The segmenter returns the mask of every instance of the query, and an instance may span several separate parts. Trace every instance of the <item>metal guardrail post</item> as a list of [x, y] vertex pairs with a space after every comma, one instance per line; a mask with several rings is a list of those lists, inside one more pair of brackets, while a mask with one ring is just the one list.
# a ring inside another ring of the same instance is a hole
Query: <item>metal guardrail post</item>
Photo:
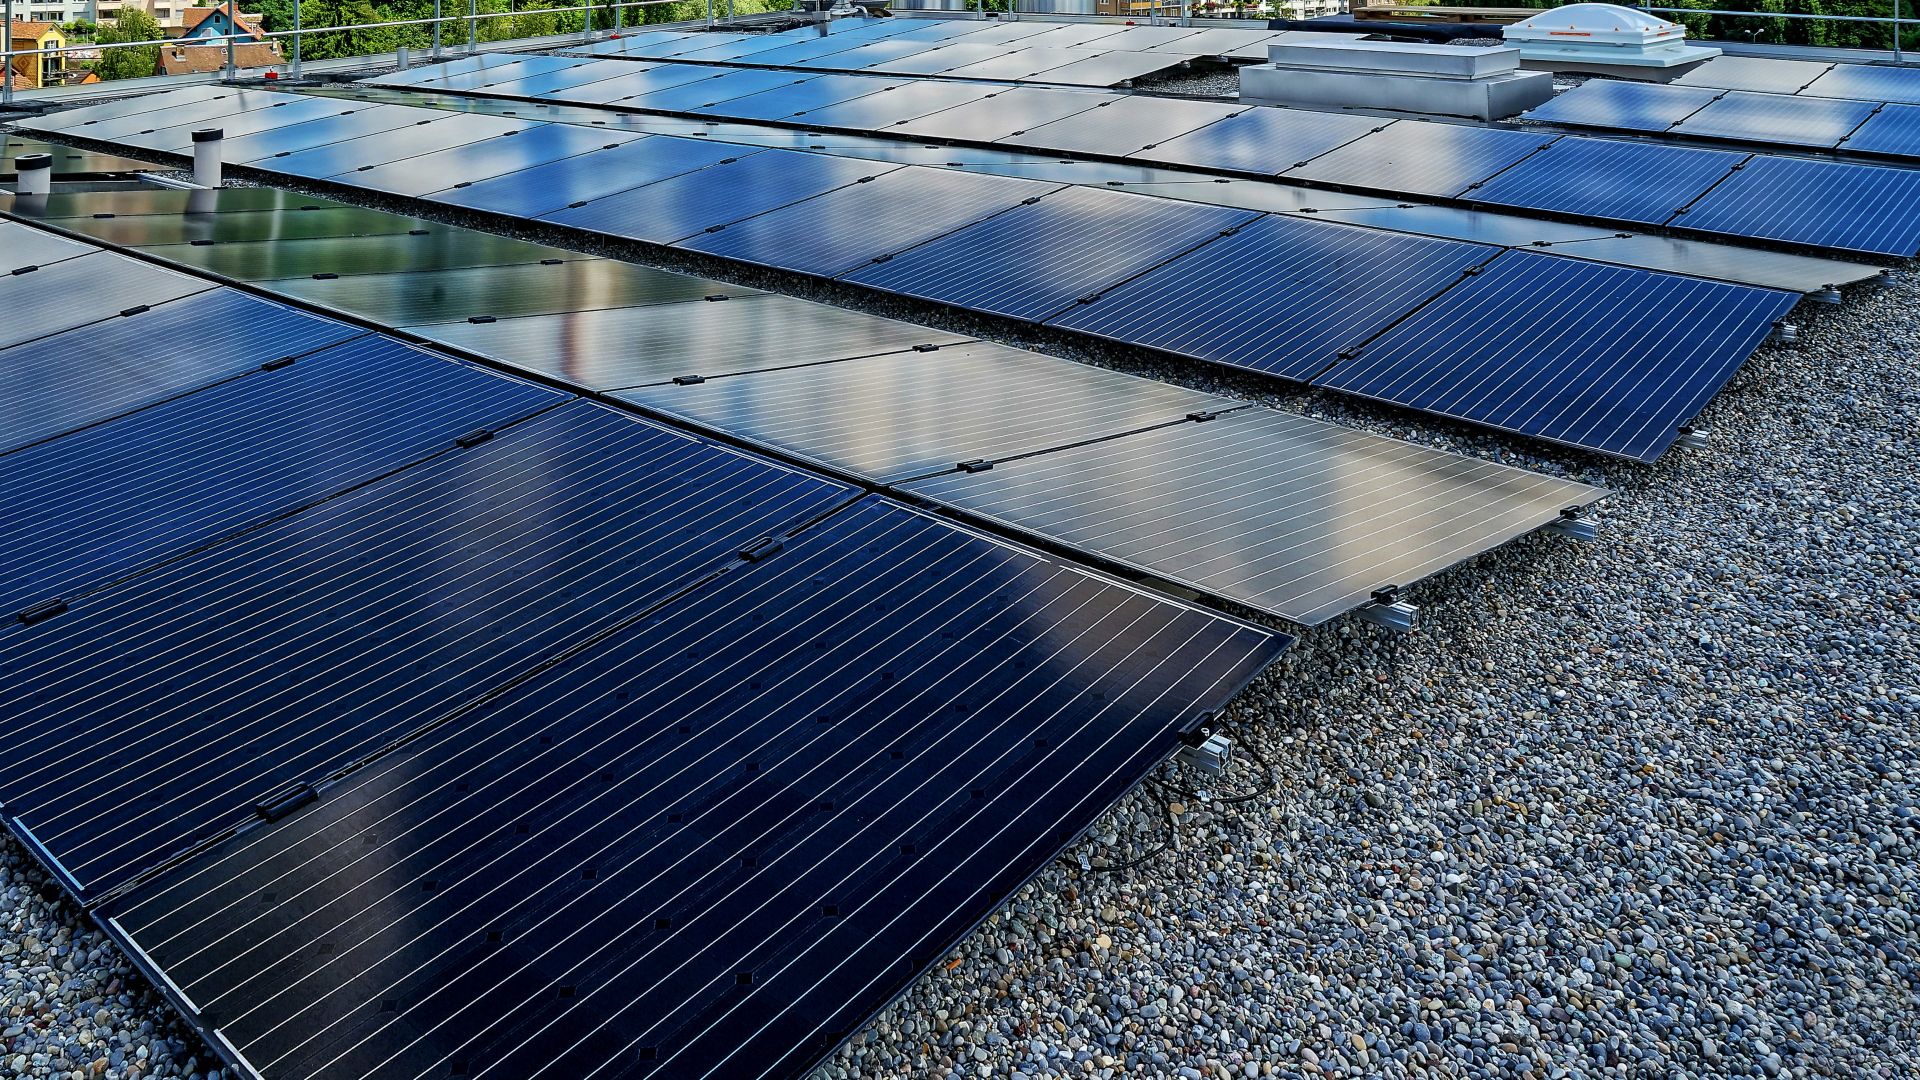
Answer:
[[616, 0], [613, 4], [613, 29], [616, 35], [623, 30], [623, 23], [624, 5]]
[[709, 27], [713, 26], [715, 22], [713, 0], [706, 0], [706, 22]]
[[1901, 36], [1901, 5], [1900, 0], [1893, 0], [1893, 55], [1896, 63], [1903, 62]]
[[301, 22], [301, 4], [298, 0], [293, 3], [293, 15], [294, 23], [292, 45], [291, 74], [293, 78], [299, 78], [301, 73], [301, 45], [303, 38], [303, 32]]
[[467, 51], [470, 55], [475, 52], [477, 47], [477, 0], [469, 0], [469, 13], [467, 25]]
[[11, 30], [13, 5], [12, 0], [4, 0], [4, 33], [0, 35], [0, 61], [3, 61], [4, 73], [0, 75], [0, 103], [12, 103], [14, 94], [13, 85], [13, 43]]
[[236, 71], [235, 56], [235, 41], [239, 31], [239, 25], [237, 17], [237, 0], [229, 0], [228, 6], [229, 30], [226, 40], [226, 56], [225, 79], [232, 80], [235, 76]]
[[433, 11], [432, 47], [431, 54], [433, 60], [437, 62], [442, 58], [442, 0], [434, 0]]

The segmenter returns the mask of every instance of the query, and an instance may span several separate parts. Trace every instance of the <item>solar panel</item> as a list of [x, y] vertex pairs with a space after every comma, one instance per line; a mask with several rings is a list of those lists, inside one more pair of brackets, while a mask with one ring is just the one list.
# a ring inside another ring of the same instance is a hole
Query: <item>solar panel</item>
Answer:
[[[845, 71], [858, 71], [876, 64], [926, 52], [929, 46], [925, 41], [911, 39], [905, 40], [889, 37], [863, 43], [847, 42], [851, 47], [829, 53], [792, 60], [787, 66], [804, 69]], [[750, 56], [748, 62], [757, 62]]]
[[1316, 625], [1369, 602], [1375, 590], [1408, 585], [1556, 520], [1569, 507], [1590, 505], [1605, 495], [1603, 490], [1263, 408], [1246, 408], [1203, 422], [1181, 423], [1001, 464], [988, 471], [939, 475], [908, 485], [913, 492], [1069, 547], [1305, 624]]
[[251, 166], [282, 174], [321, 178], [352, 175], [388, 163], [473, 143], [529, 128], [529, 124], [518, 120], [463, 113], [435, 113], [419, 110], [427, 119], [403, 128], [252, 161]]
[[568, 90], [635, 73], [636, 69], [629, 62], [609, 60], [569, 67], [524, 78], [489, 84], [475, 91], [489, 96], [539, 98], [564, 90]]
[[[439, 452], [475, 429], [509, 422], [560, 402], [563, 394], [459, 365], [388, 340], [347, 342], [266, 371], [259, 364], [359, 335], [357, 328], [323, 322], [261, 302], [196, 305], [191, 297], [171, 315], [264, 315], [265, 327], [234, 330], [209, 326], [192, 338], [195, 350], [219, 350], [202, 362], [176, 360], [150, 375], [114, 358], [102, 347], [125, 343], [126, 334], [108, 331], [109, 341], [88, 341], [84, 330], [70, 333], [76, 347], [101, 359], [89, 374], [101, 381], [121, 378], [152, 395], [167, 377], [225, 381], [9, 456], [0, 487], [13, 511], [0, 524], [0, 611], [13, 612], [55, 597], [67, 600], [361, 484]], [[98, 413], [106, 396], [87, 389], [85, 403]], [[289, 334], [267, 345], [268, 326]]]
[[[684, 54], [680, 59], [715, 63], [734, 62], [757, 65], [760, 56], [816, 39], [819, 35], [808, 27], [806, 37], [789, 33], [757, 35], [728, 43], [714, 45]], [[842, 30], [837, 23], [830, 34], [835, 51], [857, 47], [862, 43], [881, 39], [891, 35], [895, 27], [876, 27]], [[812, 53], [800, 52], [792, 55], [803, 57]]]
[[[1039, 82], [1090, 87], [1110, 87], [1128, 84], [1138, 79], [1184, 65], [1188, 59], [1183, 56], [1150, 52], [1108, 52], [1039, 72], [1033, 78]], [[973, 69], [962, 69], [949, 74], [963, 76]]]
[[615, 395], [851, 474], [889, 482], [950, 470], [967, 461], [1003, 459], [1180, 420], [1189, 413], [1235, 407], [1240, 402], [995, 344], [977, 343], [924, 352], [908, 351], [806, 367], [772, 370], [689, 385], [666, 384], [622, 391]]
[[1670, 225], [1693, 230], [1744, 235], [1859, 253], [1907, 258], [1920, 252], [1920, 217], [1911, 212], [1920, 196], [1920, 171], [1906, 169], [1760, 155], [1690, 207]]
[[91, 246], [16, 222], [0, 220], [0, 272], [7, 273], [30, 266], [39, 266], [88, 254], [99, 249]]
[[1920, 76], [1908, 67], [1839, 63], [1807, 85], [1801, 93], [1803, 97], [1851, 98], [1869, 101], [1920, 104]]
[[1059, 24], [1044, 34], [1025, 39], [1025, 44], [1047, 47], [1069, 47], [1099, 43], [1102, 48], [1113, 47], [1104, 43], [1107, 39], [1112, 38], [1126, 29], [1125, 25], [1090, 23]]
[[589, 151], [584, 158], [563, 160], [437, 192], [432, 197], [437, 202], [529, 218], [539, 217], [572, 206], [583, 206], [613, 194], [728, 161], [749, 157], [760, 152], [759, 148], [673, 137], [648, 136], [615, 148]]
[[1920, 107], [1898, 104], [1887, 104], [1882, 106], [1857, 129], [1841, 143], [1841, 150], [1905, 157], [1920, 157]]
[[659, 306], [583, 310], [476, 323], [465, 320], [414, 326], [414, 333], [522, 368], [595, 389], [615, 389], [876, 354], [963, 340], [949, 333], [764, 292], [716, 302], [695, 301]]
[[418, 85], [453, 76], [482, 71], [492, 71], [517, 68], [530, 58], [523, 54], [511, 53], [486, 53], [416, 68], [395, 71], [361, 80], [361, 82], [375, 85], [398, 86]]
[[17, 156], [44, 153], [52, 157], [52, 175], [61, 178], [116, 174], [153, 168], [152, 163], [115, 155], [104, 154], [63, 145], [43, 142], [39, 140], [0, 136], [0, 176], [14, 176]]
[[306, 278], [273, 279], [263, 284], [272, 291], [389, 326], [409, 326], [423, 323], [460, 322], [473, 317], [514, 318], [520, 316], [686, 302], [710, 296], [743, 296], [752, 291], [737, 286], [617, 260], [579, 258], [557, 263], [543, 262], [386, 274], [366, 274], [324, 279]]
[[895, 165], [775, 149], [721, 162], [697, 173], [683, 174], [543, 216], [543, 221], [668, 245], [710, 228], [746, 218], [899, 168]]
[[12, 212], [37, 219], [59, 221], [63, 227], [74, 227], [63, 219], [150, 216], [204, 215], [286, 209], [339, 208], [347, 205], [317, 196], [270, 187], [232, 187], [197, 190], [143, 187], [102, 190], [56, 191], [41, 199], [34, 210], [15, 203]]
[[1542, 122], [1635, 131], [1665, 131], [1716, 99], [1725, 91], [1715, 89], [1594, 79], [1562, 92], [1546, 103], [1527, 112], [1525, 118]]
[[1511, 129], [1480, 128], [1434, 123], [1398, 122], [1287, 171], [1285, 176], [1344, 186], [1436, 196], [1455, 196], [1531, 155], [1559, 136]]
[[[640, 613], [725, 562], [750, 541], [844, 501], [845, 489], [656, 428], [601, 406], [578, 402], [505, 429], [477, 446], [460, 447], [280, 521], [72, 603], [69, 611], [0, 637], [9, 680], [0, 687], [0, 729], [17, 752], [0, 761], [7, 811], [62, 868], [66, 885], [84, 897], [113, 889], [191, 846], [266, 815], [294, 782], [314, 783]], [[495, 376], [519, 410], [525, 388]], [[464, 370], [443, 362], [435, 379]]]
[[424, 234], [316, 238], [198, 245], [165, 245], [146, 250], [159, 257], [242, 281], [257, 281], [322, 273], [340, 275], [381, 273], [530, 262], [573, 254], [499, 235], [440, 225]]
[[1677, 85], [1787, 94], [1795, 94], [1834, 66], [1831, 62], [1791, 60], [1723, 55], [1709, 60], [1690, 69], [1673, 82]]
[[570, 52], [583, 55], [641, 55], [659, 45], [684, 39], [689, 33], [685, 31], [657, 30], [653, 31], [624, 32], [622, 37], [594, 42], [573, 47]]
[[1110, 101], [1109, 95], [1033, 87], [1017, 87], [998, 91], [981, 100], [922, 117], [893, 129], [903, 134], [960, 141], [995, 142], [1039, 127], [1059, 119], [1088, 111]]
[[[246, 113], [221, 117], [215, 125], [223, 132], [223, 140], [346, 113], [352, 106], [336, 99], [306, 98], [290, 98]], [[207, 127], [209, 123], [202, 121], [157, 128], [148, 132], [121, 137], [116, 140], [120, 144], [184, 154], [192, 152], [192, 132]]]
[[1474, 243], [1518, 247], [1584, 242], [1622, 235], [1612, 227], [1584, 226], [1529, 217], [1422, 204], [1400, 204], [1390, 206], [1317, 208], [1313, 212], [1315, 219], [1365, 226]]
[[579, 86], [549, 92], [543, 96], [550, 101], [607, 104], [708, 78], [723, 70], [703, 65], [667, 63], [655, 66], [629, 68], [628, 73]]
[[1459, 281], [1464, 273], [1499, 254], [1497, 248], [1268, 215], [1227, 236], [1070, 309], [1048, 325], [1302, 381], [1309, 380], [1395, 320]]
[[1643, 462], [1657, 459], [1798, 300], [1798, 295], [1516, 251], [1499, 256], [1481, 273], [1404, 320], [1316, 381], [1315, 385]]
[[813, 76], [786, 70], [748, 70], [726, 71], [712, 77], [683, 83], [626, 100], [622, 104], [634, 107], [669, 112], [687, 111], [804, 82]]
[[1063, 24], [1023, 20], [1004, 23], [966, 35], [965, 40], [971, 43], [988, 45], [1024, 44], [1026, 39], [1050, 32]]
[[473, 90], [497, 83], [511, 81], [579, 66], [587, 61], [576, 58], [522, 54], [515, 62], [468, 71], [453, 72], [408, 84], [415, 90], [430, 92], [438, 91], [457, 92]]
[[1038, 47], [1000, 46], [998, 55], [970, 62], [960, 66], [946, 69], [945, 73], [957, 78], [1011, 81], [1020, 81], [1047, 70], [1102, 55], [1098, 49], [1072, 48], [1054, 49]]
[[721, 579], [350, 777], [312, 810], [228, 844], [111, 904], [105, 918], [195, 1006], [197, 1020], [270, 1076], [348, 1073], [376, 1080], [498, 1069], [528, 1079], [613, 1074], [800, 1076], [1039, 870], [1289, 643], [1289, 638], [1143, 592], [882, 500], [872, 499], [789, 541], [782, 553]]
[[[250, 371], [262, 363], [320, 348], [362, 333], [358, 328], [308, 315], [227, 289], [209, 289], [126, 316], [88, 324], [0, 351], [0, 379], [9, 389], [0, 399], [0, 454]], [[15, 503], [21, 515], [29, 511], [27, 504]]]
[[[1266, 56], [1265, 45], [1280, 36], [1273, 30], [1227, 29], [1216, 28], [1158, 43], [1146, 45], [1142, 52], [1167, 52], [1196, 56], [1234, 57], [1252, 55], [1264, 60]], [[1122, 38], [1119, 47], [1131, 49], [1136, 48], [1131, 38]]]
[[1195, 38], [1204, 31], [1196, 27], [1128, 25], [1122, 28], [1119, 33], [1098, 39], [1098, 47], [1103, 49], [1136, 51], [1161, 46], [1177, 48], [1182, 44]]
[[1648, 234], [1630, 234], [1556, 244], [1548, 248], [1553, 254], [1678, 273], [1696, 277], [1790, 291], [1801, 294], [1877, 278], [1882, 274], [1881, 268], [1867, 263], [1813, 257], [1783, 252]]
[[113, 253], [98, 251], [52, 262], [31, 270], [19, 266], [0, 278], [0, 310], [7, 314], [0, 322], [0, 349], [81, 326], [138, 314], [140, 310], [214, 287], [210, 283]]
[[516, 132], [483, 139], [448, 149], [426, 153], [351, 173], [351, 183], [357, 187], [416, 197], [448, 188], [457, 183], [471, 184], [490, 177], [513, 174], [552, 161], [572, 158], [596, 149], [609, 149], [642, 136], [560, 124], [539, 124]]
[[1057, 190], [1058, 186], [1018, 179], [909, 166], [881, 176], [871, 183], [842, 188], [712, 232], [698, 233], [677, 246], [720, 256], [832, 278], [878, 259], [959, 229]]
[[1189, 176], [1177, 180], [1124, 182], [1118, 189], [1130, 192], [1270, 212], [1307, 212], [1318, 213], [1360, 208], [1393, 209], [1416, 205], [1395, 202], [1390, 196], [1357, 195], [1267, 182], [1224, 178], [1196, 179]]
[[1089, 295], [1174, 258], [1254, 218], [1252, 212], [1072, 187], [894, 256], [891, 260], [848, 274], [845, 280], [879, 289], [1037, 322], [1060, 312], [1078, 298]]
[[1874, 103], [1730, 91], [1671, 129], [1678, 134], [1828, 148], [1835, 147], [1878, 108]]
[[193, 85], [171, 90], [128, 96], [93, 105], [86, 105], [33, 116], [26, 116], [10, 119], [9, 123], [18, 128], [54, 131], [66, 131], [91, 125], [99, 121], [116, 120], [143, 113], [177, 109], [189, 103], [228, 98], [234, 93], [232, 88], [222, 85]]
[[1748, 155], [1650, 143], [1569, 137], [1560, 140], [1465, 194], [1476, 201], [1585, 216], [1661, 224], [1748, 159]]
[[1187, 165], [1223, 171], [1275, 175], [1378, 130], [1387, 121], [1376, 117], [1275, 108], [1256, 108], [1163, 141], [1150, 150], [1139, 151], [1132, 156], [1146, 160]]
[[178, 92], [134, 99], [125, 113], [92, 118], [56, 112], [31, 123], [17, 122], [20, 126], [67, 132], [81, 137], [103, 141], [114, 141], [146, 131], [193, 122], [209, 122], [267, 104], [282, 97], [277, 93], [228, 89], [225, 93], [213, 95], [175, 96]]
[[746, 43], [758, 44], [766, 39], [768, 35], [761, 33], [738, 33], [709, 31], [689, 32], [681, 35], [677, 40], [664, 38], [652, 42], [644, 51], [646, 56], [662, 58], [675, 58], [699, 55], [729, 44]]
[[971, 64], [981, 63], [1005, 55], [1017, 46], [976, 44], [962, 40], [930, 48], [920, 53], [872, 65], [868, 71], [901, 75], [935, 75]]
[[921, 21], [893, 36], [930, 41], [943, 41], [968, 36], [987, 27], [988, 23], [972, 20], [940, 20], [938, 21]]
[[908, 85], [905, 81], [854, 75], [830, 75], [816, 76], [795, 84], [687, 111], [746, 120], [769, 120], [796, 119], [817, 110], [892, 88]]
[[834, 105], [810, 111], [806, 117], [808, 124], [816, 127], [876, 131], [898, 128], [913, 119], [983, 99], [995, 91], [993, 86], [925, 80], [910, 83]]
[[422, 114], [419, 109], [389, 105], [369, 105], [353, 111], [247, 135], [222, 140], [222, 156], [224, 161], [248, 164], [274, 159], [276, 155], [296, 153], [377, 134], [410, 128], [421, 122]]
[[1123, 158], [1244, 111], [1244, 107], [1205, 101], [1128, 95], [1108, 95], [1105, 104], [1000, 140], [1006, 145], [1041, 147], [1063, 152]]

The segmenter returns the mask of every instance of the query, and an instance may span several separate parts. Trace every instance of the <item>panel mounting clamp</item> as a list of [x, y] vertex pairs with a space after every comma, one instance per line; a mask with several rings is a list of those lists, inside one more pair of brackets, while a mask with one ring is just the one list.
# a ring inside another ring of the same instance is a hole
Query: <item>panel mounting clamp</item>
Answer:
[[685, 386], [702, 384], [707, 381], [705, 376], [697, 374], [686, 374], [684, 375], [674, 376], [671, 381], [676, 385]]
[[481, 428], [458, 437], [455, 441], [457, 446], [464, 448], [472, 448], [488, 441], [494, 437], [494, 433], [490, 429]]
[[68, 605], [64, 599], [54, 598], [37, 602], [16, 612], [16, 620], [23, 625], [33, 625], [68, 611]]
[[976, 458], [958, 462], [955, 468], [966, 473], [977, 473], [992, 470], [993, 464], [990, 460], [983, 458]]
[[298, 781], [288, 785], [256, 803], [255, 810], [260, 817], [269, 822], [279, 821], [301, 807], [318, 799], [318, 792], [312, 785], [304, 781]]
[[1585, 517], [1585, 506], [1574, 505], [1564, 508], [1558, 518], [1544, 526], [1544, 530], [1577, 540], [1590, 542], [1598, 539], [1597, 523]]
[[1357, 609], [1356, 614], [1363, 620], [1399, 633], [1410, 632], [1418, 627], [1420, 610], [1418, 606], [1398, 600], [1398, 585], [1387, 585], [1372, 591], [1372, 602]]
[[756, 540], [738, 552], [739, 557], [750, 563], [760, 562], [780, 552], [784, 547], [784, 542], [776, 537], [768, 536]]

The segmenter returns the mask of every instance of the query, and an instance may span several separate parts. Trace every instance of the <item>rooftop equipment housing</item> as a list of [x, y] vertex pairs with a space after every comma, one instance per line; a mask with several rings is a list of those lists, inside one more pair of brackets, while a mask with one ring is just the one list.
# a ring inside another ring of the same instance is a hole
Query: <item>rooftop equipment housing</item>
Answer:
[[1718, 48], [1687, 45], [1683, 26], [1635, 9], [1612, 4], [1578, 3], [1545, 11], [1503, 28], [1504, 41], [1519, 48], [1522, 61], [1529, 67], [1551, 70], [1574, 70], [1664, 81], [1722, 53]]

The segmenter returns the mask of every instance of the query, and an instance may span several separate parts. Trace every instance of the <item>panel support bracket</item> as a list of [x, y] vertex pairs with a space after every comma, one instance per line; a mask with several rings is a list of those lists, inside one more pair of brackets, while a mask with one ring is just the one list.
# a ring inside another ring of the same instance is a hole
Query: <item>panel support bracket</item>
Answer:
[[1398, 585], [1389, 585], [1375, 590], [1372, 594], [1372, 602], [1357, 609], [1355, 613], [1363, 620], [1398, 633], [1407, 633], [1419, 628], [1420, 607], [1397, 599]]

